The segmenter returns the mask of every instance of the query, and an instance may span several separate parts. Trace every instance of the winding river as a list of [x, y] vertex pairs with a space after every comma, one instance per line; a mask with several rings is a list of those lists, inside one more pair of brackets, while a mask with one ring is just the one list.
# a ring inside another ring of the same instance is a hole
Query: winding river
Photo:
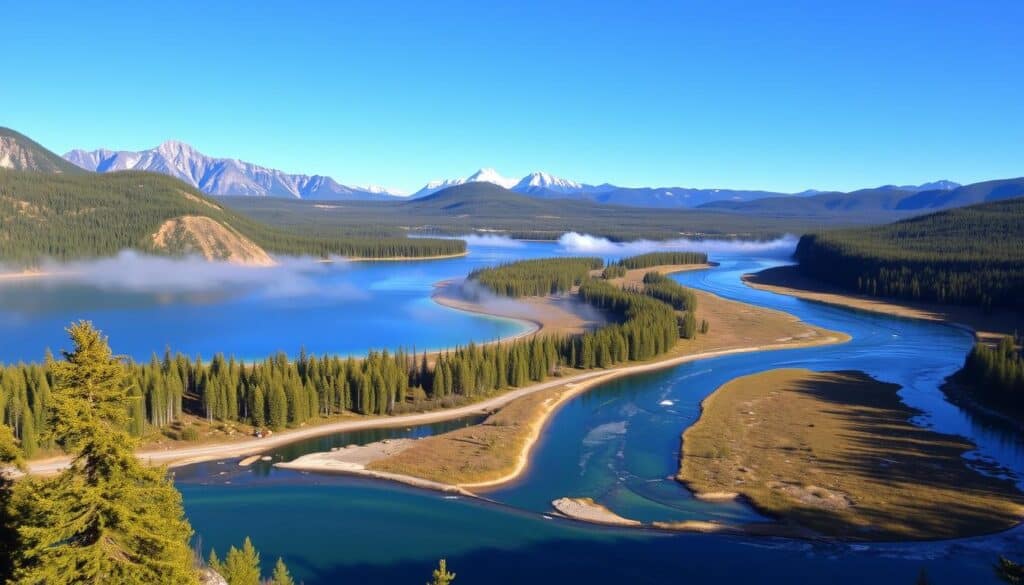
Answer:
[[[761, 520], [756, 513], [740, 504], [695, 501], [675, 480], [680, 433], [698, 418], [701, 399], [730, 378], [778, 367], [804, 367], [817, 370], [857, 369], [902, 386], [901, 398], [924, 413], [917, 423], [971, 438], [980, 448], [969, 456], [1024, 477], [1024, 446], [1020, 434], [969, 414], [947, 402], [937, 387], [959, 367], [972, 342], [969, 334], [955, 327], [841, 309], [747, 288], [739, 276], [786, 261], [750, 252], [714, 252], [718, 268], [675, 275], [679, 282], [729, 298], [788, 312], [816, 325], [849, 333], [854, 339], [841, 345], [725, 356], [611, 381], [573, 399], [556, 413], [533, 453], [530, 469], [516, 482], [486, 494], [493, 502], [455, 497], [382, 482], [277, 469], [264, 462], [242, 469], [235, 460], [215, 461], [176, 469], [176, 479], [202, 551], [225, 548], [250, 535], [268, 565], [280, 555], [306, 585], [334, 583], [415, 583], [425, 581], [437, 559], [446, 556], [460, 583], [818, 583], [913, 583], [922, 567], [928, 571], [930, 583], [994, 583], [991, 564], [999, 553], [1024, 554], [1024, 529], [985, 537], [927, 543], [849, 544], [607, 528], [549, 517], [553, 498], [589, 496], [623, 516], [644, 520], [723, 519]], [[68, 284], [86, 292], [89, 316], [130, 354], [144, 357], [168, 344], [192, 353], [226, 350], [251, 358], [276, 350], [359, 353], [369, 348], [416, 344], [421, 350], [522, 332], [522, 324], [439, 308], [428, 299], [433, 282], [462, 275], [475, 266], [518, 258], [570, 253], [554, 244], [527, 243], [508, 247], [472, 246], [469, 257], [435, 262], [379, 263], [300, 269], [320, 283], [342, 288], [347, 296], [311, 292], [291, 297], [271, 296], [263, 284], [245, 292], [108, 291], [94, 282]], [[4, 360], [29, 359], [24, 347], [60, 346], [59, 332], [47, 327], [83, 313], [66, 302], [68, 287], [24, 284], [0, 290], [0, 331], [20, 343], [3, 345]], [[336, 446], [402, 436], [422, 436], [477, 422], [473, 418], [417, 427], [360, 431], [295, 443], [269, 453], [276, 462]], [[195, 320], [218, 315], [219, 332], [194, 336], [176, 327], [161, 329], [164, 310], [185, 306]], [[103, 295], [130, 295], [135, 309], [116, 310]], [[147, 332], [131, 333], [141, 320], [151, 326]], [[34, 323], [44, 329], [23, 340]]]

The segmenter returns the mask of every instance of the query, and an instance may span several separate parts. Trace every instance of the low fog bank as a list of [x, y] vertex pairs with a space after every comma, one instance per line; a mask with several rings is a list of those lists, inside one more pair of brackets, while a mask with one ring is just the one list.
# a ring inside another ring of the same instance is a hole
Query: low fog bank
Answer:
[[483, 235], [472, 235], [460, 236], [456, 239], [464, 240], [468, 246], [498, 248], [520, 248], [526, 246], [523, 241], [514, 239], [507, 236], [494, 234], [485, 234]]
[[[485, 312], [499, 315], [532, 320], [535, 316], [536, 308], [517, 299], [498, 295], [475, 280], [465, 279], [458, 286], [458, 292], [462, 299], [473, 302], [481, 307]], [[598, 309], [573, 297], [565, 297], [564, 302], [559, 304], [561, 308], [578, 316], [586, 323], [603, 323], [607, 321], [607, 317]]]
[[659, 251], [694, 251], [712, 254], [745, 253], [782, 257], [790, 257], [795, 250], [799, 238], [790, 234], [774, 240], [760, 241], [697, 239], [683, 238], [661, 241], [639, 240], [628, 242], [614, 242], [606, 238], [570, 232], [561, 236], [558, 241], [559, 248], [567, 252], [584, 255], [619, 256], [627, 256]]
[[314, 294], [348, 298], [363, 298], [367, 294], [346, 283], [333, 283], [326, 287], [316, 278], [328, 271], [348, 263], [344, 258], [331, 258], [332, 265], [309, 257], [278, 257], [276, 265], [270, 267], [254, 266], [208, 261], [198, 256], [176, 257], [154, 256], [126, 250], [113, 257], [60, 263], [55, 261], [43, 262], [38, 271], [46, 275], [39, 282], [60, 285], [75, 284], [93, 287], [101, 290], [159, 294], [198, 293], [225, 291], [256, 293], [269, 297], [294, 297]]

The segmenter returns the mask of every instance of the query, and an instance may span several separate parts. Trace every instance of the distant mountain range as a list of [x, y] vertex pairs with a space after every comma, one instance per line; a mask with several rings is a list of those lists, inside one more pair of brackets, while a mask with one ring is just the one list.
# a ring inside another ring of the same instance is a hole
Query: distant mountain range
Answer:
[[[292, 174], [235, 159], [210, 157], [182, 142], [169, 141], [145, 151], [73, 150], [64, 155], [65, 159], [86, 170], [100, 172], [127, 170], [143, 170], [175, 176], [209, 195], [277, 197], [318, 200], [390, 200], [395, 197], [403, 197], [402, 193], [373, 186], [355, 186], [343, 184], [329, 177], [320, 175]], [[586, 200], [602, 204], [654, 208], [691, 208], [722, 201], [724, 207], [764, 199], [804, 197], [822, 195], [821, 191], [809, 190], [794, 194], [755, 190], [703, 189], [676, 187], [624, 187], [606, 183], [598, 185], [586, 184], [538, 171], [517, 179], [503, 176], [492, 168], [485, 168], [465, 177], [431, 181], [410, 197], [421, 198], [451, 187], [472, 183], [490, 183], [533, 198]], [[913, 192], [956, 189], [959, 185], [950, 181], [938, 181], [915, 186], [881, 186], [876, 191]]]
[[64, 158], [80, 168], [96, 172], [109, 172], [129, 170], [149, 171], [173, 176], [210, 195], [278, 197], [321, 200], [384, 200], [396, 195], [382, 188], [344, 185], [327, 176], [317, 175], [291, 174], [235, 159], [209, 157], [183, 142], [167, 141], [152, 149], [136, 152], [101, 149], [89, 151], [75, 149], [65, 154]]
[[[795, 194], [755, 190], [703, 189], [676, 187], [623, 187], [611, 184], [590, 185], [540, 172], [533, 172], [518, 180], [502, 176], [492, 168], [484, 168], [464, 178], [432, 181], [414, 194], [412, 198], [421, 198], [454, 186], [480, 182], [495, 184], [511, 191], [535, 198], [584, 200], [602, 204], [654, 208], [692, 208], [719, 201], [733, 203], [753, 201], [768, 198], [797, 198], [817, 195], [824, 192], [811, 190]], [[933, 190], [951, 190], [961, 186], [951, 181], [942, 180], [915, 186], [882, 186], [877, 189], [905, 192], [915, 192]]]
[[887, 186], [844, 193], [822, 193], [800, 197], [789, 196], [764, 198], [753, 201], [716, 201], [703, 204], [699, 209], [726, 211], [751, 215], [791, 218], [821, 217], [830, 214], [859, 215], [885, 213], [911, 214], [952, 208], [1024, 196], [1024, 178], [1016, 178], [981, 182], [963, 186], [947, 181], [907, 187]]

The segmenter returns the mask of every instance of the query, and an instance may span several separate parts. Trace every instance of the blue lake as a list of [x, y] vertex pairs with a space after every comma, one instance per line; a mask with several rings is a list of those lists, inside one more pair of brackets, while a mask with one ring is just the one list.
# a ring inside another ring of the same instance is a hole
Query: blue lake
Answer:
[[452, 310], [437, 304], [429, 298], [436, 282], [463, 277], [474, 268], [515, 259], [568, 253], [551, 243], [514, 242], [514, 247], [474, 247], [467, 257], [441, 261], [316, 263], [312, 261], [286, 260], [276, 269], [242, 269], [163, 260], [106, 262], [80, 267], [82, 274], [62, 279], [29, 279], [0, 285], [0, 330], [6, 338], [0, 345], [0, 362], [39, 361], [46, 347], [56, 351], [66, 346], [65, 327], [74, 320], [88, 319], [109, 336], [115, 351], [143, 361], [167, 348], [190, 355], [209, 357], [220, 351], [244, 359], [260, 359], [280, 350], [294, 356], [304, 347], [308, 352], [362, 355], [372, 349], [438, 349], [474, 341], [489, 341], [527, 330], [522, 323]]
[[[900, 384], [903, 400], [924, 412], [918, 423], [969, 437], [980, 446], [972, 457], [997, 462], [1017, 474], [1024, 472], [1024, 448], [1019, 433], [967, 414], [946, 401], [938, 386], [960, 366], [972, 337], [957, 328], [839, 309], [747, 288], [739, 276], [782, 262], [778, 257], [717, 253], [718, 268], [676, 275], [682, 283], [734, 299], [787, 311], [811, 323], [853, 335], [852, 342], [835, 346], [744, 354], [711, 359], [612, 381], [568, 402], [553, 418], [534, 452], [530, 469], [518, 482], [486, 494], [494, 502], [452, 497], [380, 482], [275, 469], [264, 463], [242, 469], [231, 459], [176, 469], [176, 479], [202, 550], [225, 548], [250, 535], [269, 566], [280, 555], [306, 584], [425, 582], [438, 558], [446, 557], [461, 583], [819, 583], [912, 583], [924, 567], [931, 583], [995, 583], [991, 565], [998, 554], [1024, 555], [1022, 530], [958, 541], [856, 545], [603, 528], [549, 517], [551, 500], [565, 496], [591, 496], [620, 514], [643, 520], [758, 519], [742, 505], [699, 502], [669, 477], [676, 472], [680, 433], [697, 419], [700, 401], [729, 378], [778, 367], [863, 370], [879, 379]], [[142, 357], [165, 346], [205, 355], [218, 351], [254, 358], [275, 350], [357, 353], [377, 347], [441, 347], [515, 333], [521, 324], [460, 313], [434, 305], [428, 296], [435, 281], [463, 276], [474, 267], [513, 259], [568, 253], [554, 244], [528, 243], [516, 248], [473, 248], [467, 258], [432, 262], [349, 264], [309, 269], [314, 283], [344, 291], [342, 295], [317, 290], [281, 297], [268, 285], [246, 291], [207, 291], [201, 303], [191, 292], [172, 298], [153, 292], [123, 292], [77, 283], [84, 290], [34, 283], [0, 289], [4, 360], [33, 358], [42, 346], [60, 347], [62, 326], [71, 318], [90, 317], [111, 336], [117, 350]], [[477, 422], [469, 419], [419, 427], [363, 431], [296, 443], [269, 453], [276, 461], [337, 446], [399, 436], [422, 436]], [[124, 294], [137, 301], [131, 310], [118, 309], [108, 296]], [[186, 307], [188, 322], [172, 309]]]

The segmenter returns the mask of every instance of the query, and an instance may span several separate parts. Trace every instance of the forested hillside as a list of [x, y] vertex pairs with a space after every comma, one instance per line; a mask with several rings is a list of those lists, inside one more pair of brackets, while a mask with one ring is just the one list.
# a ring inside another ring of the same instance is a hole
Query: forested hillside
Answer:
[[942, 303], [988, 307], [1001, 306], [1024, 308], [1024, 199], [1019, 198], [946, 211], [876, 227], [828, 231], [802, 236], [795, 253], [803, 273], [863, 294]]
[[[212, 219], [230, 232], [250, 240], [270, 253], [317, 256], [340, 255], [367, 257], [423, 256], [460, 253], [465, 250], [465, 242], [439, 239], [376, 238], [369, 236], [348, 236], [339, 231], [314, 233], [272, 227], [234, 212], [174, 178], [150, 173], [132, 172], [98, 175], [84, 172], [55, 174], [0, 169], [0, 261], [30, 266], [44, 258], [64, 260], [112, 255], [127, 248], [159, 253], [178, 253], [189, 251], [179, 246], [158, 246], [153, 237], [165, 222], [177, 218], [198, 216]], [[188, 240], [171, 238], [172, 243]]]

